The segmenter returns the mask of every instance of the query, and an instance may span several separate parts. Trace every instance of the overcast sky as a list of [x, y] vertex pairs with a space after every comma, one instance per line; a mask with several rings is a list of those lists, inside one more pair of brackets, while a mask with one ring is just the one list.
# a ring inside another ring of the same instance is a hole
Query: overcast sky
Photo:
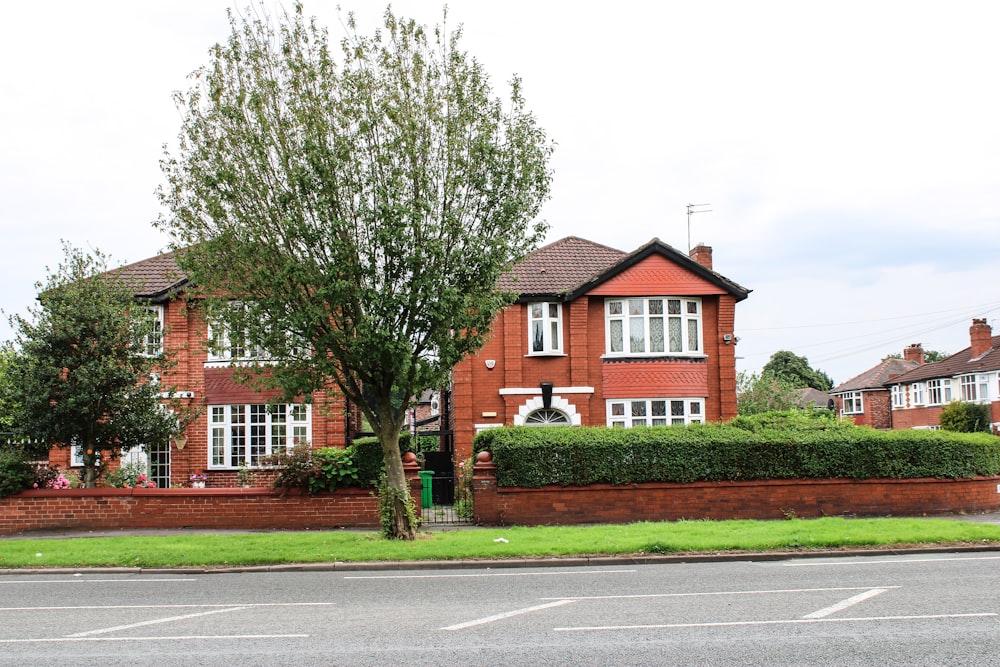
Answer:
[[[448, 23], [464, 25], [463, 47], [487, 67], [497, 93], [505, 93], [512, 73], [522, 76], [527, 103], [555, 143], [553, 195], [542, 214], [550, 225], [549, 242], [572, 234], [628, 251], [656, 237], [685, 252], [688, 246], [687, 204], [711, 204], [691, 218], [690, 241], [713, 245], [715, 270], [754, 292], [736, 308], [741, 370], [759, 370], [775, 350], [790, 349], [841, 383], [910, 343], [950, 353], [967, 346], [971, 317], [987, 317], [1000, 334], [1000, 107], [998, 18], [996, 2], [698, 0], [590, 2], [450, 0]], [[142, 260], [165, 248], [167, 240], [149, 224], [157, 217], [162, 145], [173, 142], [181, 123], [170, 93], [188, 87], [187, 73], [208, 62], [208, 48], [228, 35], [225, 11], [232, 0], [57, 0], [5, 3], [0, 23], [0, 232], [0, 305], [6, 313], [24, 313], [35, 297], [34, 284], [62, 259], [60, 239], [108, 253], [116, 263]], [[441, 23], [443, 2], [396, 0], [393, 11], [426, 24]], [[343, 32], [334, 1], [307, 0], [304, 7], [339, 39]], [[341, 0], [342, 8], [355, 11], [366, 34], [377, 26], [385, 3]], [[0, 340], [13, 336], [4, 317]]]

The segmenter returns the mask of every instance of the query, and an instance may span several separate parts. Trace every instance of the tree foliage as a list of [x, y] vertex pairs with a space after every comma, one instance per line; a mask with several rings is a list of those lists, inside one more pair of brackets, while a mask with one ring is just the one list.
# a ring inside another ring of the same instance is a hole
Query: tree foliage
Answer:
[[0, 346], [0, 432], [8, 432], [12, 430], [16, 405], [13, 398], [10, 385], [10, 374], [8, 368], [14, 356], [14, 348], [8, 342]]
[[737, 397], [738, 415], [743, 416], [755, 415], [773, 411], [788, 410], [797, 407], [798, 393], [790, 383], [769, 373], [756, 374], [743, 371], [737, 374]]
[[[494, 318], [513, 296], [496, 292], [499, 276], [540, 241], [545, 226], [534, 221], [549, 190], [551, 145], [524, 104], [519, 81], [514, 79], [508, 101], [495, 98], [483, 67], [458, 47], [461, 31], [429, 30], [385, 11], [384, 28], [370, 37], [359, 35], [350, 15], [338, 64], [324, 30], [304, 18], [301, 3], [276, 24], [268, 17], [245, 19], [230, 14], [231, 36], [211, 50], [211, 63], [195, 72], [193, 88], [176, 96], [184, 117], [177, 152], [161, 161], [168, 184], [159, 193], [169, 212], [158, 224], [172, 235], [181, 262], [213, 315], [268, 353], [268, 373], [257, 373], [258, 382], [281, 388], [288, 398], [335, 386], [362, 410], [383, 445], [388, 485], [409, 498], [397, 441], [410, 396], [445, 384], [453, 364], [484, 345]], [[397, 538], [414, 536], [404, 507], [397, 503], [391, 531]], [[241, 308], [226, 307], [231, 297], [240, 298]]]
[[145, 338], [152, 326], [147, 310], [132, 299], [133, 288], [108, 271], [107, 258], [97, 251], [90, 255], [66, 245], [64, 261], [44, 284], [38, 283], [40, 306], [30, 310], [31, 320], [17, 315], [9, 319], [17, 334], [6, 366], [8, 404], [13, 406], [13, 429], [16, 434], [51, 447], [80, 446], [83, 453], [85, 486], [94, 486], [99, 458], [116, 455], [122, 449], [167, 440], [178, 428], [178, 419], [161, 405], [159, 386], [150, 382], [150, 372], [164, 360], [143, 355]]
[[940, 428], [947, 431], [968, 433], [977, 432], [991, 432], [991, 417], [989, 405], [956, 401], [952, 401], [942, 409], [939, 419]]
[[820, 370], [811, 368], [806, 357], [799, 356], [789, 351], [781, 350], [773, 354], [768, 362], [763, 368], [763, 374], [768, 374], [785, 382], [794, 388], [802, 388], [809, 387], [825, 392], [830, 390], [834, 384], [832, 378]]

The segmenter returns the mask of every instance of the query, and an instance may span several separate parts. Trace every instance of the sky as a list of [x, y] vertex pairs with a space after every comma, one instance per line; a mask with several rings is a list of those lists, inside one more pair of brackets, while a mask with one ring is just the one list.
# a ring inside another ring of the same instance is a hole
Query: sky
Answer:
[[[984, 317], [1000, 332], [1000, 88], [997, 84], [1000, 44], [995, 33], [1000, 11], [995, 2], [703, 0], [590, 2], [450, 0], [446, 25], [463, 27], [462, 47], [484, 64], [497, 95], [506, 95], [511, 76], [520, 75], [528, 108], [555, 143], [552, 193], [540, 216], [550, 225], [547, 243], [572, 234], [629, 252], [656, 237], [681, 251], [698, 242], [713, 246], [715, 271], [753, 291], [736, 309], [738, 369], [756, 373], [777, 350], [791, 350], [841, 383], [912, 343], [951, 354], [969, 345], [970, 319]], [[245, 8], [243, 0], [53, 0], [7, 2], [0, 16], [0, 283], [0, 341], [14, 337], [5, 315], [28, 312], [41, 282], [62, 260], [61, 240], [111, 255], [113, 265], [145, 259], [166, 248], [169, 240], [150, 224], [161, 212], [155, 189], [164, 181], [158, 163], [182, 123], [171, 93], [189, 88], [188, 73], [209, 62], [208, 49], [229, 35], [226, 8]], [[392, 11], [427, 25], [442, 24], [443, 2], [395, 0]], [[345, 30], [336, 2], [306, 0], [305, 9], [339, 41]], [[378, 28], [385, 2], [339, 0], [343, 12], [354, 11], [363, 34]]]

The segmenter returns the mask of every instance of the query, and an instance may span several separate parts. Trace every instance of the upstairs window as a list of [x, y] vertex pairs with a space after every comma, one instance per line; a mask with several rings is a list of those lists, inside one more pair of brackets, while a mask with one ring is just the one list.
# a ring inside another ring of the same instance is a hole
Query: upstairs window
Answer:
[[561, 304], [553, 302], [528, 303], [528, 346], [529, 354], [559, 354], [562, 350], [562, 319]]
[[164, 310], [162, 305], [145, 306], [145, 312], [149, 319], [142, 343], [142, 355], [153, 357], [161, 355], [163, 351]]
[[863, 403], [862, 392], [848, 392], [843, 395], [843, 414], [859, 414], [863, 413]]
[[[209, 335], [209, 361], [224, 361], [255, 360], [267, 358], [266, 351], [248, 342], [248, 338], [245, 331], [232, 331], [221, 316], [210, 320], [208, 329]], [[241, 309], [245, 306], [238, 302], [232, 302], [229, 307], [235, 309]]]
[[702, 349], [701, 300], [690, 298], [656, 297], [650, 298], [611, 299], [606, 301], [606, 350], [608, 355], [619, 356], [687, 355], [699, 354]]

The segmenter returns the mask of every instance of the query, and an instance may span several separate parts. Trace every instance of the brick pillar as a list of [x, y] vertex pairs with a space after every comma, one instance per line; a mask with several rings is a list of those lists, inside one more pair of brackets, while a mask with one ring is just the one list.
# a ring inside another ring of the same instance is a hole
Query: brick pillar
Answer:
[[496, 466], [493, 462], [491, 453], [486, 450], [477, 454], [474, 470], [472, 489], [473, 496], [474, 520], [477, 525], [501, 525], [501, 516], [497, 491], [496, 474]]
[[413, 452], [406, 452], [403, 456], [402, 462], [404, 470], [404, 474], [409, 483], [410, 494], [414, 504], [414, 510], [418, 518], [421, 514], [423, 508], [421, 504], [422, 484], [419, 474], [420, 467], [417, 461], [416, 456]]

